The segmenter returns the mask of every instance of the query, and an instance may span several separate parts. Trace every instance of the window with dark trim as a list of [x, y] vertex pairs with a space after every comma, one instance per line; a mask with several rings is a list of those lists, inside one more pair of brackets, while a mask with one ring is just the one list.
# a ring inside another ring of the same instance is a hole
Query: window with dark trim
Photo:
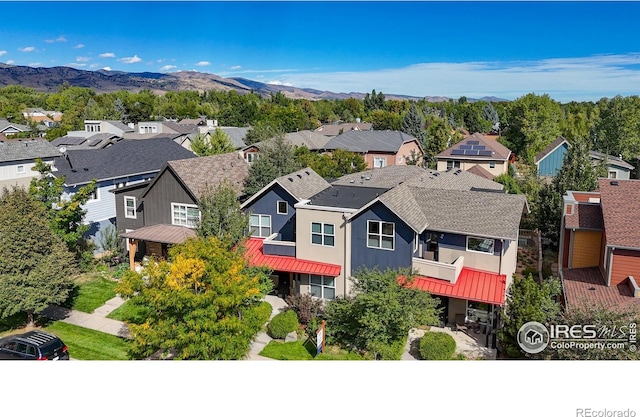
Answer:
[[368, 220], [367, 225], [368, 230], [367, 237], [367, 247], [389, 250], [394, 250], [395, 244], [395, 224], [390, 222], [378, 221], [374, 221]]
[[316, 245], [329, 246], [334, 246], [335, 242], [335, 228], [333, 224], [322, 223], [318, 222], [311, 222], [311, 243]]
[[288, 214], [288, 205], [286, 201], [282, 201], [281, 200], [277, 201], [277, 213], [280, 214]]

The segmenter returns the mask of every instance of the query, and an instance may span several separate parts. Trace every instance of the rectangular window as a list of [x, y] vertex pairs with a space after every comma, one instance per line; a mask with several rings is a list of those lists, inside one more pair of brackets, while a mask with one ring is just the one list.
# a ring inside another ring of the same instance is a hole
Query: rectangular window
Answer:
[[460, 161], [447, 161], [447, 170], [454, 168], [460, 168]]
[[17, 173], [19, 174], [23, 174], [27, 171], [25, 171], [25, 166], [23, 165], [18, 165], [17, 168]]
[[271, 216], [267, 215], [255, 214], [250, 216], [250, 231], [252, 236], [263, 237], [268, 237], [271, 233]]
[[394, 250], [394, 234], [395, 227], [394, 223], [379, 221], [368, 221], [367, 247], [384, 249], [389, 250]]
[[124, 198], [125, 218], [129, 218], [136, 219], [137, 216], [136, 211], [136, 199], [135, 197], [125, 196]]
[[172, 203], [172, 225], [179, 225], [188, 227], [193, 228], [197, 227], [197, 225], [200, 219], [200, 212], [197, 206], [193, 205], [181, 204]]
[[485, 238], [476, 237], [472, 237], [468, 236], [467, 239], [467, 250], [470, 251], [480, 252], [493, 254], [494, 250], [494, 240]]
[[94, 201], [98, 201], [99, 199], [99, 189], [96, 185], [96, 187], [93, 192], [91, 196], [88, 200], [88, 202]]
[[495, 169], [495, 162], [490, 162], [489, 167], [493, 169], [494, 167]]
[[286, 201], [277, 201], [277, 213], [280, 214], [285, 214], [285, 216], [288, 212], [288, 205]]
[[245, 155], [246, 161], [250, 164], [254, 162], [258, 157], [258, 153], [254, 152], [246, 152]]
[[608, 174], [608, 178], [612, 179], [616, 179], [617, 177], [617, 172], [615, 171], [609, 171]]
[[332, 300], [335, 299], [335, 278], [331, 277], [315, 275], [310, 275], [310, 292], [312, 296], [319, 298]]
[[381, 168], [386, 166], [386, 158], [382, 157], [375, 157], [374, 160], [374, 168]]
[[335, 233], [333, 224], [328, 224], [316, 222], [311, 222], [311, 244], [326, 246], [334, 246], [335, 240]]

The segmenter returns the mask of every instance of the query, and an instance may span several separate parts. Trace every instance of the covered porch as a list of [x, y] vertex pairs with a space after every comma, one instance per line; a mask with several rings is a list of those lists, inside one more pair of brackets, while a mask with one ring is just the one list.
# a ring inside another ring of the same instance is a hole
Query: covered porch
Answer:
[[[130, 270], [135, 270], [135, 263], [144, 257], [154, 257], [160, 259], [166, 259], [168, 255], [168, 250], [172, 245], [184, 243], [189, 238], [196, 238], [195, 230], [187, 227], [174, 225], [158, 224], [159, 225], [148, 226], [118, 235], [127, 240]], [[139, 250], [142, 244], [144, 248], [142, 251]]]

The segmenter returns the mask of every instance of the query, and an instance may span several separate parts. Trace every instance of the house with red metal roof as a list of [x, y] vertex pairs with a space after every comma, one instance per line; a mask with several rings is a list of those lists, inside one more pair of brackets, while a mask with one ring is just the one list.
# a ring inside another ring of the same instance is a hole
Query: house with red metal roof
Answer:
[[308, 168], [278, 178], [244, 203], [242, 208], [250, 214], [253, 236], [249, 241], [248, 254], [253, 264], [271, 266], [279, 294], [309, 293], [327, 301], [351, 292], [349, 277], [361, 268], [397, 269], [406, 268], [417, 276], [412, 285], [440, 297], [444, 307], [443, 322], [452, 324], [458, 316], [493, 327], [516, 267], [518, 234], [520, 218], [527, 205], [523, 195], [506, 194], [500, 184], [460, 170], [442, 172], [427, 170], [417, 166], [389, 166], [343, 177], [329, 184]]
[[640, 207], [638, 203], [640, 192], [640, 180], [601, 179], [599, 181], [599, 191], [595, 192], [568, 191], [563, 198], [559, 260], [566, 307], [571, 308], [586, 304], [591, 305], [598, 304], [614, 308], [631, 306], [640, 307], [640, 290], [638, 285], [640, 276]]

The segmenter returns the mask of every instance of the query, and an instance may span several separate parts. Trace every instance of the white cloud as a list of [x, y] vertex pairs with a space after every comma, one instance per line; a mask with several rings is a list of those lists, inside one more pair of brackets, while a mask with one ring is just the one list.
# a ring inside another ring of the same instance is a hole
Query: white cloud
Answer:
[[76, 60], [78, 62], [87, 62], [91, 60], [91, 58], [89, 57], [77, 57]]
[[2, 56], [8, 53], [7, 52], [6, 50], [5, 50], [0, 50], [0, 56]]
[[112, 52], [106, 52], [108, 53], [103, 53], [99, 55], [99, 57], [104, 58], [115, 58], [115, 54]]
[[75, 49], [80, 49], [85, 47], [85, 45], [80, 43], [73, 47]]
[[6, 61], [6, 64], [10, 65], [14, 65], [15, 63], [15, 61], [13, 60], [10, 60]]
[[49, 43], [50, 44], [55, 42], [55, 40], [51, 39], [47, 39], [46, 38], [45, 43]]
[[208, 66], [212, 64], [208, 61], [201, 61], [195, 64], [197, 66]]
[[28, 66], [33, 67], [38, 67], [42, 65], [42, 63], [38, 62], [32, 62], [34, 63], [29, 63]]
[[22, 52], [26, 52], [26, 53], [35, 51], [36, 48], [32, 46], [30, 46], [26, 47], [17, 49]]
[[66, 66], [75, 67], [84, 67], [88, 64], [84, 63], [73, 62], [73, 63], [66, 64], [68, 65]]
[[283, 86], [290, 86], [288, 87], [295, 86], [292, 84], [287, 82], [283, 82], [278, 80], [274, 80], [270, 81], [266, 81], [265, 83], [267, 84]]
[[234, 66], [230, 67], [230, 70], [238, 70], [242, 69], [242, 66], [238, 65], [236, 66]]
[[54, 40], [57, 42], [66, 42], [67, 40], [64, 35], [62, 35], [60, 36]]
[[113, 70], [109, 67], [108, 66], [101, 68], [106, 71], [111, 71]]
[[118, 61], [127, 64], [131, 64], [136, 63], [141, 61], [143, 60], [136, 55], [132, 56], [134, 57], [126, 57], [118, 59]]
[[173, 69], [178, 68], [174, 65], [166, 65], [162, 67], [161, 66], [160, 71], [169, 71]]

